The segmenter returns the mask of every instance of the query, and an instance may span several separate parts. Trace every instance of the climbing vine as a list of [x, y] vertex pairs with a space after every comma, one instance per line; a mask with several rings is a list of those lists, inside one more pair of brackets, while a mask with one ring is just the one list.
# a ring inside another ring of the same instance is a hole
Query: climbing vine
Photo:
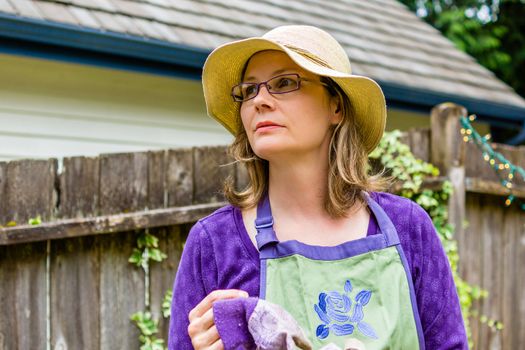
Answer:
[[[160, 250], [158, 246], [158, 237], [151, 235], [147, 229], [139, 233], [137, 240], [137, 246], [133, 251], [128, 261], [138, 267], [142, 268], [145, 274], [146, 289], [145, 298], [145, 302], [146, 310], [137, 312], [130, 317], [141, 333], [139, 337], [141, 344], [140, 350], [166, 350], [164, 340], [157, 337], [158, 331], [158, 320], [154, 319], [150, 311], [150, 297], [148, 292], [149, 288], [149, 273], [150, 261], [160, 262], [168, 256]], [[163, 298], [162, 307], [163, 318], [169, 317], [170, 304], [172, 292], [168, 290]]]
[[[452, 192], [451, 182], [445, 181], [438, 190], [421, 188], [425, 179], [439, 176], [439, 170], [433, 165], [416, 158], [411, 152], [409, 147], [400, 141], [401, 132], [397, 130], [385, 133], [377, 148], [369, 155], [372, 160], [378, 161], [381, 165], [399, 186], [396, 190], [400, 195], [413, 200], [428, 212], [436, 229], [450, 263], [460, 302], [470, 346], [473, 347], [469, 322], [469, 316], [480, 316], [472, 307], [473, 301], [488, 297], [488, 292], [475, 285], [470, 285], [459, 276], [458, 269], [459, 257], [457, 243], [454, 237], [454, 227], [448, 221], [448, 199]], [[480, 318], [481, 322], [496, 330], [501, 330], [503, 326], [501, 322], [494, 320], [482, 315]]]

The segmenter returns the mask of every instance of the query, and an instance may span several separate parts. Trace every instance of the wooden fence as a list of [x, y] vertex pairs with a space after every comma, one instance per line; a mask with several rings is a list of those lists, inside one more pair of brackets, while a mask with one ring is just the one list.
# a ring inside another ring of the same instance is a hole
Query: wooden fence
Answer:
[[[128, 318], [132, 313], [145, 310], [146, 296], [150, 296], [152, 315], [160, 320], [161, 336], [166, 339], [168, 322], [161, 317], [160, 305], [164, 293], [172, 284], [190, 224], [222, 205], [221, 182], [230, 175], [239, 187], [246, 181], [244, 171], [231, 164], [223, 146], [189, 149], [105, 155], [95, 158], [77, 157], [64, 159], [59, 172], [57, 160], [26, 160], [0, 163], [0, 224], [5, 225], [0, 230], [0, 349], [139, 349], [138, 331]], [[460, 258], [460, 273], [468, 281], [490, 291], [490, 297], [474, 305], [481, 313], [504, 323], [504, 329], [498, 332], [480, 324], [477, 319], [472, 321], [473, 337], [479, 349], [517, 349], [525, 343], [525, 214], [519, 208], [503, 206], [505, 191], [474, 145], [462, 143], [459, 131], [459, 115], [466, 112], [459, 106], [441, 105], [433, 110], [431, 130], [413, 130], [405, 134], [404, 139], [416, 155], [439, 166], [442, 172], [439, 182], [450, 178], [456, 191], [450, 201], [450, 220], [456, 224]], [[153, 263], [148, 274], [128, 262], [139, 232], [146, 229], [158, 236], [161, 250], [169, 256], [162, 263]], [[517, 164], [525, 167], [525, 151], [523, 147], [498, 146], [497, 150]], [[525, 199], [525, 185], [516, 181], [515, 194]], [[44, 223], [34, 226], [23, 224], [39, 215]]]

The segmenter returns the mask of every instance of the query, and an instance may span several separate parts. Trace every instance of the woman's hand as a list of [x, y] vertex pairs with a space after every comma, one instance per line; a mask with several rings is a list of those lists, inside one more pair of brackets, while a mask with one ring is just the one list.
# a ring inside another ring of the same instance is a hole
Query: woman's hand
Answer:
[[231, 290], [216, 290], [207, 295], [197, 306], [190, 311], [189, 316], [190, 323], [188, 327], [188, 333], [191, 339], [192, 344], [195, 350], [223, 350], [224, 346], [214, 323], [213, 304], [216, 301], [226, 299], [231, 299], [241, 297], [248, 297], [248, 293], [241, 290], [229, 289]]

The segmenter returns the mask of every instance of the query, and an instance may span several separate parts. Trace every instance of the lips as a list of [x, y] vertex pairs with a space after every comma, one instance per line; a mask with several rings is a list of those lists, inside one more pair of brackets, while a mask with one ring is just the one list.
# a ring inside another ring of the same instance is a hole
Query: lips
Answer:
[[256, 131], [260, 129], [269, 129], [277, 127], [282, 127], [282, 125], [277, 124], [270, 121], [262, 121], [256, 124], [255, 132]]

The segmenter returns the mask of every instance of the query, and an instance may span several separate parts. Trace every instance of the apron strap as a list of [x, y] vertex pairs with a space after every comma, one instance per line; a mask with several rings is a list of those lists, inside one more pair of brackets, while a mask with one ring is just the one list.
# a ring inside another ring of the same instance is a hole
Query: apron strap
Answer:
[[386, 239], [386, 243], [387, 247], [395, 245], [400, 244], [399, 238], [395, 227], [392, 222], [388, 216], [379, 204], [367, 193], [363, 192], [365, 198], [371, 210], [375, 216], [379, 227], [381, 231], [384, 235]]
[[275, 244], [279, 243], [275, 232], [273, 228], [273, 218], [270, 205], [268, 193], [266, 193], [262, 199], [258, 204], [257, 211], [257, 217], [255, 221], [255, 227], [257, 231], [256, 239], [259, 251], [271, 244]]

